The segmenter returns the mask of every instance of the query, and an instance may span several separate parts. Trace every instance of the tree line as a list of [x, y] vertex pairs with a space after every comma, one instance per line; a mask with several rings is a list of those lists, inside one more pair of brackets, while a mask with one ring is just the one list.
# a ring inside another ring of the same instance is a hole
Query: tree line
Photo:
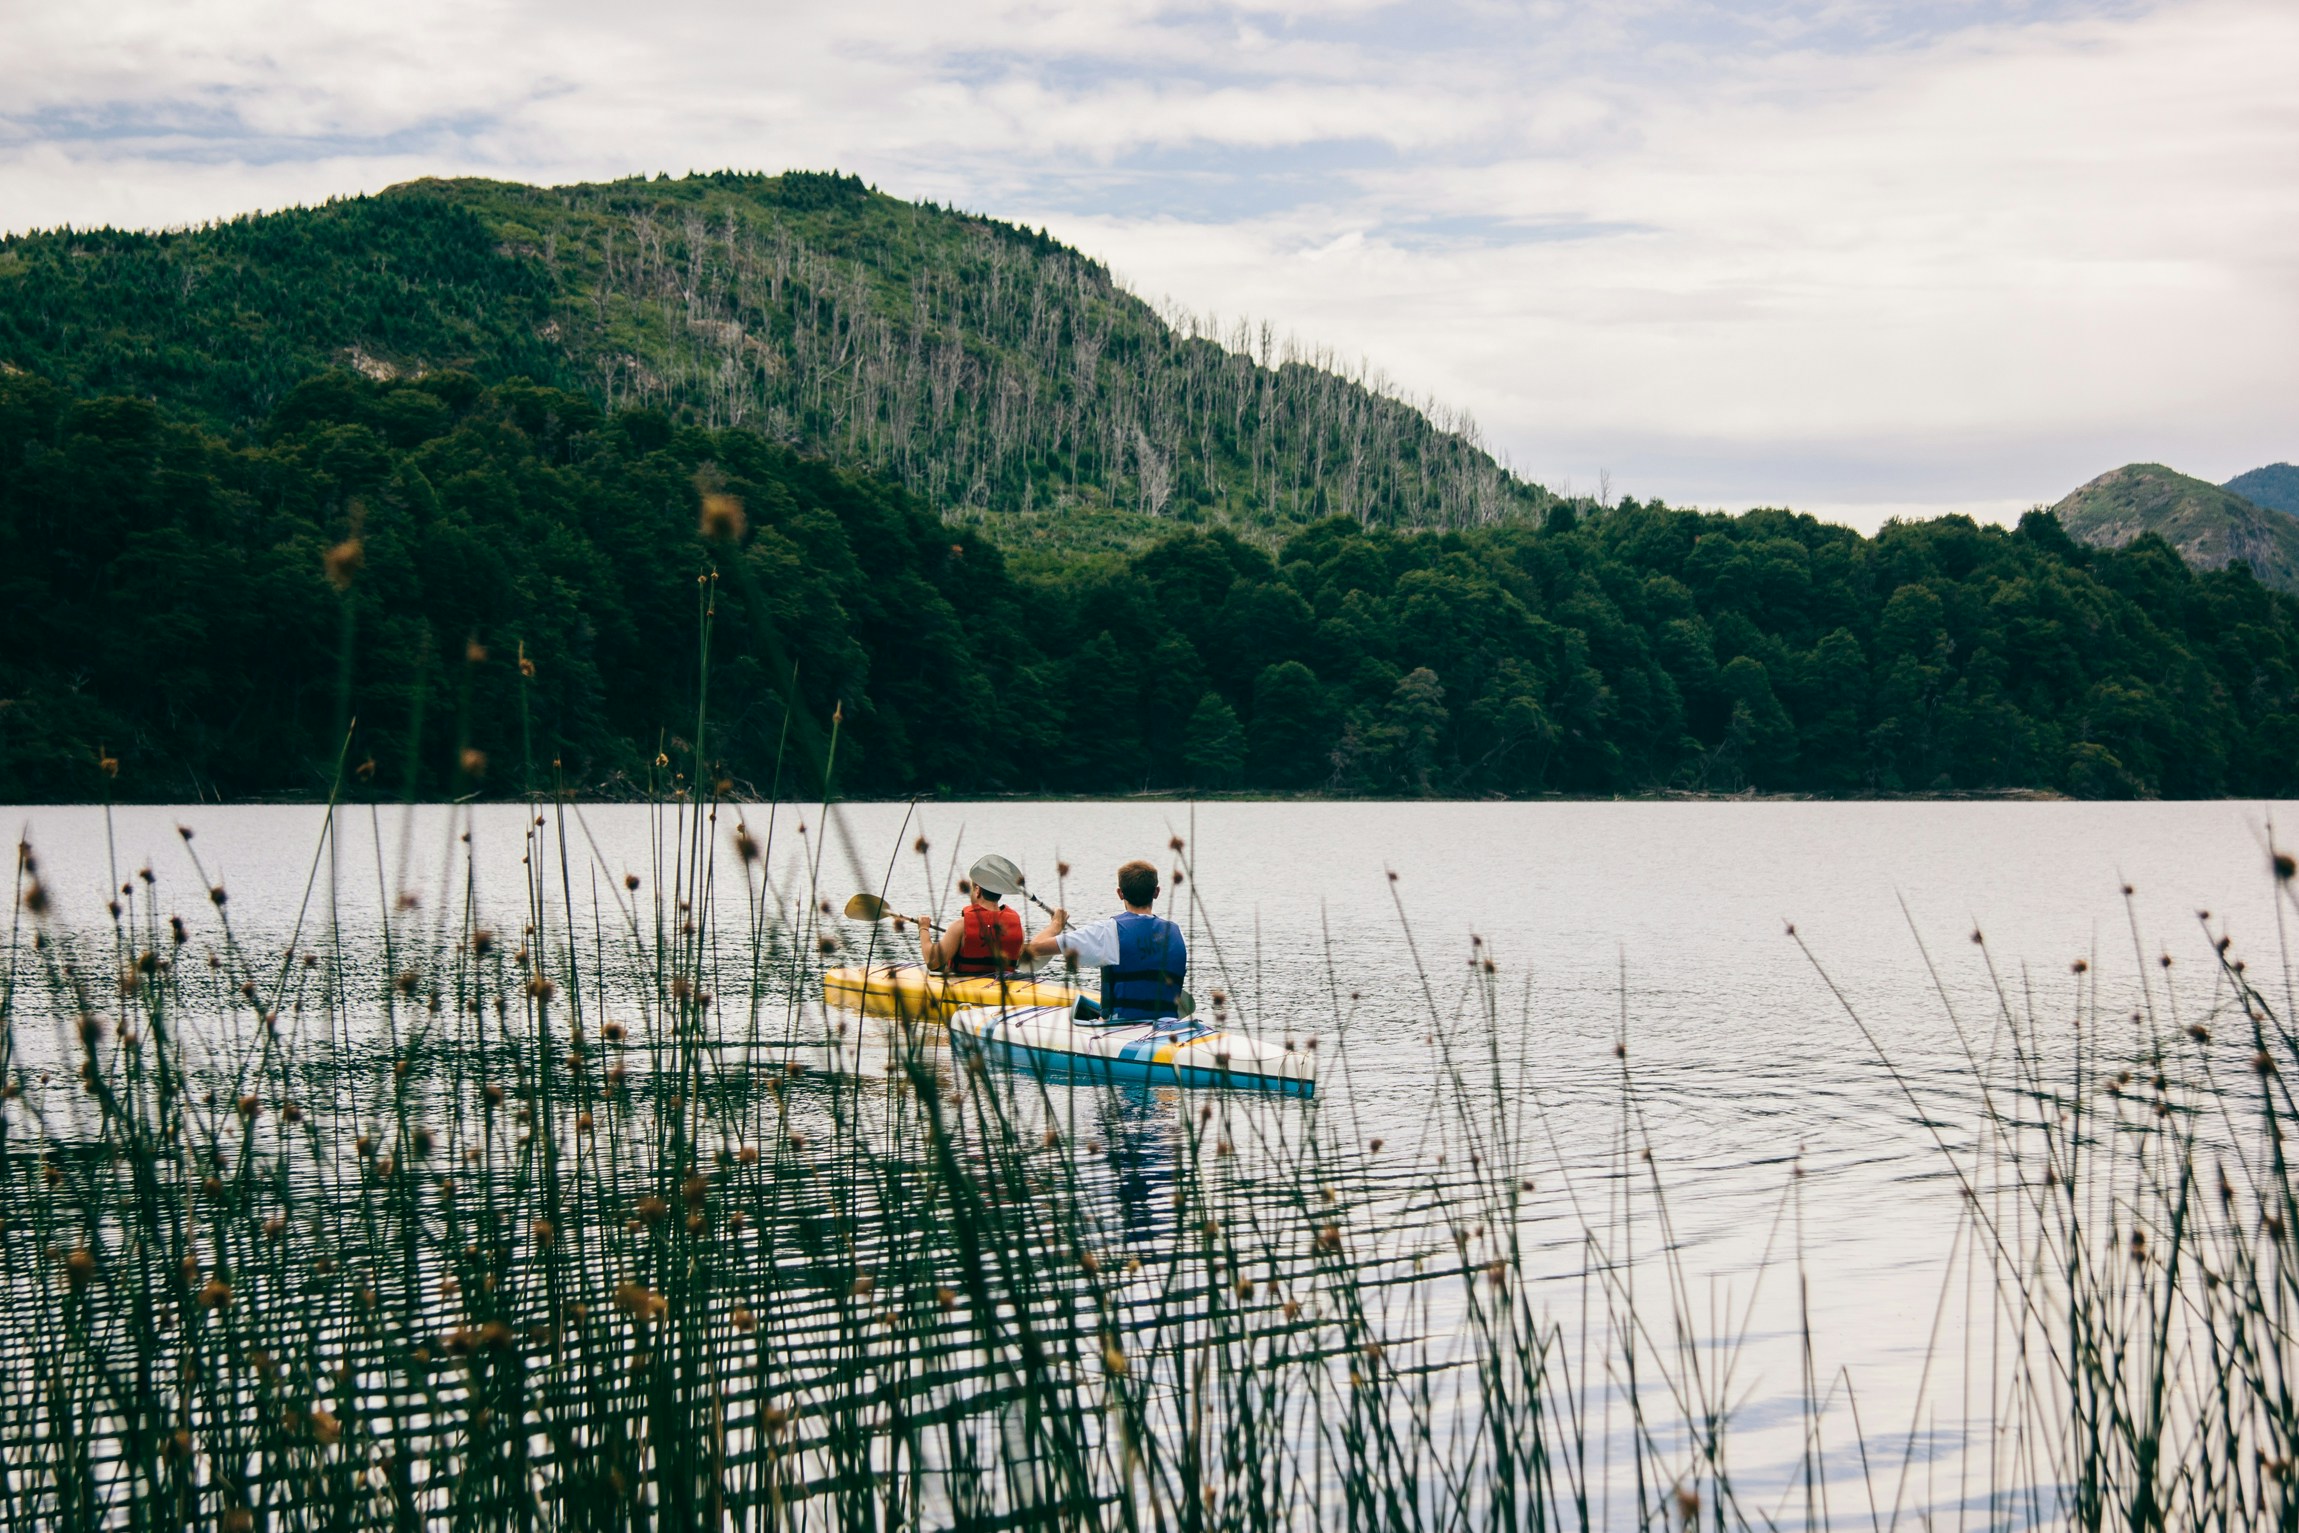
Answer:
[[1834, 794], [2041, 789], [2091, 796], [2287, 795], [2299, 773], [2299, 605], [2234, 569], [2198, 574], [2152, 537], [2115, 552], [2078, 547], [2043, 513], [2003, 530], [1956, 517], [1888, 526], [1873, 539], [1788, 512], [1698, 513], [1647, 503], [1564, 503], [1485, 527], [1402, 532], [1333, 516], [1266, 543], [1148, 520], [1133, 551], [1017, 578], [997, 551], [889, 478], [836, 468], [745, 428], [709, 428], [520, 379], [489, 387], [461, 372], [386, 383], [338, 370], [293, 385], [257, 429], [230, 435], [132, 396], [81, 397], [28, 373], [0, 378], [0, 800], [320, 795], [377, 797], [670, 790], [704, 781], [743, 793], [859, 795], [1262, 791], [1417, 796], [1769, 791]]

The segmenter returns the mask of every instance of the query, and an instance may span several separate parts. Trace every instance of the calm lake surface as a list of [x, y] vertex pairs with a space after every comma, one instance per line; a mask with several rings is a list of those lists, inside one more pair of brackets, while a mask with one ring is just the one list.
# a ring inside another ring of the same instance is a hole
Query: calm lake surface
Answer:
[[[1681, 1355], [1730, 1406], [1746, 1483], [1786, 1506], [1798, 1447], [1798, 1242], [1809, 1299], [1839, 1518], [1969, 1506], [1987, 1480], [1990, 1312], [1969, 1289], [1956, 1189], [1940, 1147], [1965, 1143], [1977, 1109], [1974, 1073], [1953, 1017], [1985, 1055], [1997, 1009], [1986, 963], [2046, 1023], [2074, 1018], [2081, 989], [2110, 1018], [2131, 1011], [2170, 953], [2184, 1021], [2216, 999], [2199, 909], [2226, 921], [2256, 971], [2280, 963], [2266, 827], [2299, 822], [2292, 805], [2003, 803], [1216, 804], [1055, 802], [746, 810], [783, 904], [882, 888], [899, 909], [950, 908], [953, 868], [996, 850], [1081, 918], [1112, 910], [1115, 865], [1137, 855], [1173, 867], [1172, 837], [1186, 841], [1196, 993], [1222, 985], [1255, 1031], [1320, 1037], [1322, 1111], [1410, 1156], [1429, 1125], [1440, 1045], [1486, 1047], [1480, 957], [1496, 963], [1500, 1047], [1517, 1069], [1541, 1190], [1532, 1238], [1549, 1257], [1560, 1308], [1575, 1305], [1594, 1230], [1649, 1288], [1653, 1346], [1675, 1348], [1678, 1317], [1701, 1338]], [[315, 859], [325, 812], [311, 807], [147, 808], [11, 809], [68, 923], [98, 929], [105, 889], [151, 865], [163, 910], [205, 903], [175, 826], [186, 823], [244, 938], [284, 946], [304, 914], [304, 943], [332, 887], [350, 933], [403, 888], [433, 900], [467, 826], [477, 900], [503, 930], [522, 919], [521, 808], [347, 810], [333, 856]], [[578, 909], [629, 871], [654, 876], [658, 820], [643, 806], [586, 806], [569, 819], [567, 881]], [[1666, 1192], [1666, 1223], [1624, 1193], [1624, 1112]], [[1918, 1097], [1920, 1114], [1784, 926], [1790, 921]], [[1864, 1481], [1854, 1461], [1848, 1385], [1871, 1456]], [[822, 1029], [818, 992], [788, 1025]], [[1613, 1048], [1625, 1036], [1630, 1098]]]

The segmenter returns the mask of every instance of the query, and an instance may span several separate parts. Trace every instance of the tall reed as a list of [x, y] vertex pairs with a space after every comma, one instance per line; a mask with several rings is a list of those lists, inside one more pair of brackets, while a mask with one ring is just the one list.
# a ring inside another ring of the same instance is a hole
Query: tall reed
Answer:
[[[519, 815], [516, 899], [481, 887], [489, 811], [445, 810], [439, 887], [351, 889], [340, 868], [351, 836], [387, 866], [381, 811], [330, 806], [288, 932], [243, 933], [187, 826], [178, 870], [117, 873], [97, 917], [20, 847], [0, 1009], [0, 1510], [13, 1528], [1008, 1528], [1425, 1530], [1870, 1525], [1936, 1509], [1908, 1487], [1918, 1424], [1901, 1452], [1863, 1430], [1815, 1355], [1798, 1258], [1800, 1470], [1752, 1488], [1734, 1468], [1738, 1325], [1702, 1317], [1622, 1016], [1616, 1135], [1600, 1166], [1554, 1142], [1518, 991], [1481, 941], [1448, 983], [1416, 952], [1432, 1089], [1418, 1130], [1388, 1145], [1356, 1117], [1349, 1001], [1320, 1018], [1257, 1019], [1225, 991], [1212, 1014], [1319, 1052], [1318, 1100], [1080, 1087], [982, 1066], [931, 1026], [826, 1015], [816, 998], [825, 965], [883, 958], [883, 935], [836, 917], [835, 722], [777, 882], [774, 809], [722, 797], [699, 717], [693, 747], [666, 741], [644, 868], [610, 864], [578, 803], [548, 790]], [[2295, 1055], [2288, 953], [2265, 988], [2206, 916], [2218, 960], [2199, 1001], [2134, 934], [2134, 1006], [2080, 962], [2062, 1003], [2000, 981], [1983, 1025], [1942, 986], [1980, 1118], [1939, 1147], [1964, 1196], [1957, 1249], [1985, 1284], [1985, 1523], [2143, 1529], [2292, 1525], [2295, 1195], [2284, 1147]], [[1917, 1122], [1941, 1121], [1913, 1076], [1899, 1075]], [[1191, 908], [1218, 965], [1224, 939], [1202, 901]], [[1794, 1175], [1782, 1182], [1779, 1227], [1801, 1217]], [[2274, 854], [2280, 909], [2291, 909], [2291, 861]]]

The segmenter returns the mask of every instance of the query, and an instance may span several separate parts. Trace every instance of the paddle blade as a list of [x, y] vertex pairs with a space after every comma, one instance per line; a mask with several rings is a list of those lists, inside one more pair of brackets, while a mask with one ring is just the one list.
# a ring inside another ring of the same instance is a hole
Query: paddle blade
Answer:
[[885, 900], [869, 893], [857, 893], [851, 897], [844, 907], [844, 914], [849, 919], [867, 921], [882, 920], [895, 913]]
[[1192, 1016], [1195, 1010], [1195, 1004], [1194, 999], [1187, 991], [1178, 993], [1175, 1004], [1175, 1015], [1180, 1018], [1186, 1018]]

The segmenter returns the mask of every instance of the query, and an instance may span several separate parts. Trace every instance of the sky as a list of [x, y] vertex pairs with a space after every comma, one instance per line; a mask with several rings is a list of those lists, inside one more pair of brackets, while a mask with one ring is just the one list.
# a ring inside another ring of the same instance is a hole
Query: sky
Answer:
[[1040, 226], [1102, 260], [1144, 297], [1196, 313], [1257, 321], [1380, 373], [1397, 392], [1466, 412], [1513, 469], [1548, 486], [1709, 506], [1789, 505], [1860, 526], [1953, 510], [2003, 520], [2127, 461], [2157, 461], [2217, 481], [2299, 449], [2299, 0], [1580, 0], [1230, 5], [1149, 0], [857, 0], [799, 5], [773, 0], [399, 0], [386, 6], [254, 0], [118, 0], [105, 6], [0, 5], [0, 228], [179, 225], [376, 189], [426, 173], [558, 182], [711, 169], [843, 169], [889, 191]]

